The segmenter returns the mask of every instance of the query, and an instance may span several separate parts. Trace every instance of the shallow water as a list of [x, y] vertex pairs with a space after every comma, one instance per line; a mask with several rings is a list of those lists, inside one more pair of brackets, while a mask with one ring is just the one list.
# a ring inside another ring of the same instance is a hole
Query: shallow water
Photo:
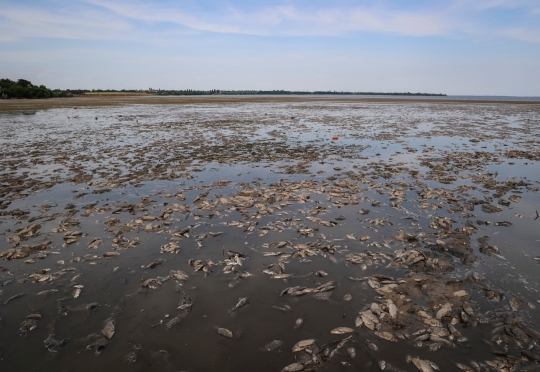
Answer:
[[[491, 333], [500, 324], [514, 324], [517, 318], [539, 331], [539, 293], [540, 219], [535, 219], [540, 208], [540, 105], [406, 103], [242, 103], [178, 105], [135, 105], [116, 107], [53, 109], [26, 115], [16, 112], [0, 114], [2, 204], [0, 230], [5, 239], [1, 251], [51, 241], [47, 249], [18, 259], [2, 260], [0, 276], [0, 365], [7, 370], [88, 371], [103, 368], [131, 371], [197, 371], [280, 370], [301, 356], [290, 351], [299, 340], [315, 339], [321, 348], [317, 363], [304, 365], [305, 370], [378, 370], [381, 359], [400, 370], [415, 370], [406, 360], [407, 355], [434, 362], [443, 370], [459, 370], [454, 364], [496, 360], [517, 370], [539, 366], [519, 358], [521, 349], [540, 354], [536, 338], [516, 343], [513, 337]], [[373, 303], [386, 304], [385, 295], [370, 286], [367, 279], [378, 274], [419, 284], [416, 295], [405, 290], [397, 319], [380, 318], [387, 330], [403, 339], [396, 343], [381, 339], [366, 327], [354, 327], [357, 313]], [[465, 340], [429, 352], [429, 342], [418, 344], [412, 334], [422, 327], [416, 314], [421, 310], [434, 314], [447, 300], [453, 304], [453, 314], [441, 320], [445, 327], [454, 319]], [[435, 266], [397, 265], [402, 249], [423, 251]], [[333, 291], [297, 296], [279, 294], [289, 286], [316, 287], [334, 280]], [[323, 350], [331, 351], [348, 335], [332, 335], [329, 330], [342, 326], [355, 328], [345, 345], [330, 357]], [[55, 279], [35, 283], [28, 275], [44, 269], [54, 272], [70, 269]], [[457, 253], [444, 247], [467, 226], [465, 249]], [[223, 271], [230, 250], [247, 256], [230, 274]], [[262, 271], [280, 261], [289, 277], [277, 280]], [[68, 342], [54, 353], [46, 349], [43, 342], [51, 334]], [[438, 286], [468, 291], [466, 302], [455, 300], [449, 291], [434, 295]], [[347, 254], [369, 251], [375, 255], [364, 264], [347, 262]], [[36, 328], [24, 333], [20, 328], [27, 315], [40, 313]], [[107, 341], [100, 333], [108, 319], [116, 321], [114, 337]], [[470, 303], [477, 313], [466, 322], [461, 319], [459, 307]], [[15, 239], [17, 232], [33, 223], [41, 225], [33, 235]], [[436, 216], [452, 219], [449, 228], [430, 228]], [[140, 243], [128, 249], [114, 244], [114, 239], [140, 239]], [[70, 231], [83, 232], [75, 242], [66, 245], [63, 233]], [[513, 312], [508, 304], [513, 295], [523, 300], [523, 307]], [[172, 270], [182, 270], [190, 276], [185, 282], [168, 276]], [[177, 241], [178, 253], [159, 253], [162, 246]], [[501, 294], [500, 302], [489, 301], [484, 295], [487, 288]], [[209, 270], [196, 271], [187, 260], [201, 260]], [[86, 348], [97, 340], [106, 346], [99, 354]], [[276, 339], [284, 343], [274, 351], [264, 351], [264, 346]], [[155, 289], [140, 285], [150, 278], [161, 278]], [[233, 331], [233, 339], [217, 335], [219, 326]], [[231, 312], [240, 297], [248, 297], [248, 305]], [[488, 204], [500, 207], [500, 211], [486, 214], [481, 207]], [[55, 233], [70, 217], [79, 223]], [[408, 242], [397, 239], [401, 231], [416, 236]], [[491, 249], [480, 251], [482, 236], [488, 237]], [[104, 240], [96, 249], [87, 248], [94, 237]], [[141, 268], [157, 259], [166, 261], [152, 269]], [[380, 348], [375, 352], [365, 345], [368, 338]], [[80, 297], [73, 298], [74, 285], [82, 285]], [[176, 309], [185, 300], [194, 304], [186, 310]], [[520, 201], [498, 204], [512, 196], [521, 196]], [[357, 355], [353, 360], [345, 350], [354, 346]], [[100, 303], [94, 311], [85, 310], [87, 303]], [[36, 295], [47, 289], [58, 289], [53, 295]], [[165, 325], [178, 315], [179, 323], [169, 328]], [[493, 354], [494, 346], [506, 351], [504, 356]], [[292, 329], [300, 316], [305, 320], [300, 328]], [[116, 258], [102, 257], [105, 252], [120, 253]], [[434, 270], [438, 262], [445, 262], [446, 270]], [[511, 226], [494, 226], [494, 222], [511, 222]], [[320, 270], [329, 274], [322, 278], [313, 274]], [[473, 272], [486, 280], [470, 280]], [[280, 252], [282, 256], [264, 256], [269, 252]], [[251, 201], [230, 198], [240, 194]], [[145, 214], [157, 219], [142, 221]], [[319, 243], [308, 248], [297, 244]], [[20, 293], [26, 295], [3, 303]], [[287, 242], [279, 249], [275, 242]]]

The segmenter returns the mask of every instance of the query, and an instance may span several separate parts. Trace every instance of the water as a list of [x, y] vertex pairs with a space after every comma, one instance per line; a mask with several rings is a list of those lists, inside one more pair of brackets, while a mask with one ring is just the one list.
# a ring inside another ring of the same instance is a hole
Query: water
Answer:
[[[540, 254], [537, 212], [540, 208], [539, 106], [447, 104], [429, 103], [401, 104], [315, 102], [246, 103], [220, 103], [52, 109], [25, 116], [17, 112], [0, 115], [1, 182], [3, 206], [0, 229], [5, 238], [2, 250], [51, 241], [48, 250], [19, 259], [1, 261], [0, 283], [0, 365], [7, 370], [88, 371], [103, 367], [120, 370], [206, 371], [279, 370], [301, 357], [290, 350], [298, 340], [313, 339], [330, 353], [345, 336], [329, 333], [335, 327], [351, 327], [356, 330], [334, 357], [321, 352], [317, 369], [378, 370], [381, 359], [404, 371], [415, 369], [405, 361], [407, 355], [433, 361], [443, 370], [456, 370], [455, 362], [466, 364], [496, 359], [485, 339], [508, 348], [509, 357], [519, 357], [523, 347], [539, 353], [534, 338], [517, 345], [512, 336], [491, 334], [499, 322], [521, 317], [530, 328], [538, 329], [539, 284], [537, 258]], [[353, 327], [358, 312], [373, 303], [386, 304], [386, 298], [369, 286], [367, 277], [382, 275], [409, 282], [401, 294], [409, 303], [390, 295], [402, 311], [395, 322], [381, 319], [382, 329], [404, 338], [398, 343], [382, 340], [366, 327]], [[416, 313], [421, 309], [435, 316], [439, 305], [451, 301], [461, 334], [469, 340], [431, 352], [426, 341], [419, 346], [411, 334], [423, 327]], [[420, 251], [447, 266], [435, 270], [422, 266], [390, 265], [403, 248]], [[313, 288], [330, 281], [336, 282], [333, 291], [299, 296], [279, 295], [284, 288], [298, 286]], [[467, 237], [470, 249], [462, 252], [446, 251], [436, 241], [448, 244], [470, 224], [476, 228]], [[452, 297], [453, 291], [464, 289], [476, 313], [467, 324], [458, 318], [463, 301]], [[67, 218], [77, 219], [79, 226], [66, 226], [64, 230], [84, 233], [75, 243], [65, 244], [62, 232], [55, 232]], [[69, 269], [58, 279], [35, 283], [27, 275], [49, 269], [49, 274]], [[47, 350], [42, 342], [51, 334], [69, 341], [54, 354]], [[35, 223], [42, 225], [35, 234], [15, 245], [13, 238], [17, 231]], [[229, 250], [246, 256], [241, 264], [224, 273]], [[348, 254], [370, 251], [374, 256], [363, 265], [347, 261]], [[40, 313], [36, 328], [24, 334], [20, 328], [27, 315]], [[110, 341], [99, 335], [108, 319], [115, 319], [117, 330]], [[479, 238], [485, 236], [499, 250], [481, 254]], [[436, 217], [449, 217], [450, 228], [430, 228]], [[508, 301], [515, 295], [525, 302], [520, 310], [512, 313]], [[188, 273], [187, 282], [168, 278], [172, 269]], [[173, 241], [180, 247], [177, 253], [160, 253], [161, 247]], [[141, 243], [124, 249], [113, 239], [135, 239]], [[276, 269], [292, 276], [278, 280], [262, 271]], [[107, 345], [99, 355], [86, 347], [97, 340]], [[501, 302], [487, 301], [485, 290], [501, 292]], [[163, 281], [154, 290], [140, 285], [153, 277]], [[209, 270], [195, 271], [187, 260], [201, 260]], [[284, 341], [276, 351], [264, 351], [264, 346], [274, 340]], [[419, 237], [407, 242], [394, 239], [402, 231]], [[240, 297], [248, 297], [248, 305], [229, 313]], [[485, 213], [481, 203], [499, 206], [501, 212]], [[232, 340], [217, 334], [218, 326], [233, 331]], [[87, 247], [94, 237], [104, 240], [95, 250]], [[153, 269], [141, 268], [157, 259], [167, 260]], [[73, 299], [74, 284], [83, 286], [80, 296]], [[194, 305], [186, 311], [177, 309], [184, 300]], [[365, 345], [366, 338], [378, 345], [376, 353]], [[351, 360], [345, 349], [355, 347], [357, 356]], [[305, 324], [294, 331], [295, 320], [302, 316]], [[484, 277], [486, 281], [472, 282], [472, 272]], [[49, 288], [59, 292], [46, 296], [36, 294]], [[96, 310], [86, 311], [87, 303], [100, 303]], [[180, 324], [167, 328], [166, 324], [177, 316]], [[105, 252], [119, 252], [116, 258], [103, 258]], [[10, 297], [20, 293], [26, 294], [3, 305]], [[511, 222], [511, 227], [493, 225], [503, 221]], [[510, 196], [521, 196], [519, 202], [508, 201]], [[264, 256], [270, 252], [280, 252], [282, 256]], [[142, 221], [144, 215], [161, 218]], [[323, 270], [328, 276], [313, 275]], [[280, 261], [286, 269], [275, 268]], [[455, 285], [450, 279], [464, 280]]]
[[[364, 98], [393, 99], [416, 100], [447, 100], [470, 101], [503, 101], [540, 102], [540, 96], [501, 96], [479, 95], [457, 95], [435, 96], [425, 96], [387, 95], [375, 95], [350, 94], [344, 95], [318, 94], [316, 95], [272, 95], [268, 96], [260, 95], [226, 95], [220, 97], [233, 97], [238, 98], [247, 97], [254, 98], [263, 96], [264, 97], [278, 97], [285, 98], [292, 97], [309, 99], [310, 98], [337, 98], [335, 99], [344, 98]], [[168, 97], [182, 97], [180, 96], [165, 96]]]

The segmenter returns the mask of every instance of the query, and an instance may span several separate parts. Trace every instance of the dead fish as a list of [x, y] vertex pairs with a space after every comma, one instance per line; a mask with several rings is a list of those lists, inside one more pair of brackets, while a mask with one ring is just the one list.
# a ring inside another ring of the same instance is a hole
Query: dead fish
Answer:
[[522, 350], [521, 353], [524, 356], [528, 359], [531, 360], [538, 362], [540, 362], [540, 354], [534, 353], [530, 351], [526, 350]]
[[298, 318], [295, 322], [295, 327], [294, 325], [293, 329], [296, 329], [303, 325], [304, 320], [303, 318]]
[[37, 328], [37, 323], [35, 319], [27, 317], [21, 324], [20, 331], [23, 333], [27, 333]]
[[57, 293], [59, 291], [56, 289], [48, 289], [50, 290], [45, 290], [37, 293], [37, 295], [44, 296]]
[[376, 332], [373, 333], [378, 337], [385, 340], [393, 342], [397, 342], [398, 341], [397, 337], [393, 334], [389, 332], [383, 331]]
[[87, 345], [86, 350], [90, 351], [94, 350], [97, 355], [98, 355], [103, 351], [106, 346], [106, 341], [105, 341], [102, 339], [99, 340], [89, 345]]
[[363, 324], [364, 323], [362, 319], [361, 315], [358, 315], [355, 319], [355, 326], [357, 327], [361, 327]]
[[474, 311], [472, 307], [471, 308], [470, 304], [464, 304], [463, 307], [464, 311], [470, 316], [474, 316]]
[[21, 294], [17, 294], [11, 297], [4, 302], [4, 305], [15, 299], [22, 297], [26, 294], [24, 293], [19, 293]]
[[436, 314], [436, 318], [440, 320], [441, 319], [450, 315], [451, 315], [452, 311], [452, 305], [449, 303], [447, 303], [443, 305]]
[[192, 307], [193, 306], [193, 302], [192, 302], [191, 298], [184, 298], [182, 301], [182, 302], [178, 307], [177, 309], [184, 310]]
[[269, 343], [265, 345], [263, 349], [266, 351], [273, 351], [276, 349], [277, 349], [283, 345], [283, 341], [279, 340], [274, 340]]
[[86, 310], [90, 311], [96, 309], [99, 305], [100, 307], [99, 303], [95, 302], [91, 303], [90, 303], [86, 306]]
[[167, 329], [170, 329], [179, 324], [180, 324], [181, 320], [181, 318], [179, 314], [178, 316], [174, 317], [165, 324], [167, 325], [165, 325]]
[[168, 273], [171, 275], [176, 279], [178, 280], [185, 281], [189, 278], [188, 274], [183, 271], [179, 270], [176, 271], [172, 270]]
[[455, 297], [465, 297], [469, 295], [467, 291], [463, 290], [460, 290], [453, 293], [454, 298]]
[[365, 310], [367, 311], [360, 312], [359, 316], [360, 315], [363, 322], [365, 326], [371, 330], [375, 330], [375, 324], [379, 324], [379, 319], [369, 310]]
[[345, 334], [354, 332], [354, 329], [346, 327], [338, 327], [331, 330], [330, 333], [335, 334]]
[[113, 336], [115, 332], [115, 321], [113, 320], [108, 320], [104, 328], [102, 329], [101, 334], [105, 337], [110, 340]]
[[434, 369], [433, 369], [431, 364], [428, 361], [422, 360], [418, 358], [412, 358], [411, 361], [416, 368], [422, 372], [434, 372]]
[[452, 324], [448, 324], [448, 326], [447, 327], [451, 334], [457, 337], [461, 336], [461, 334]]
[[109, 258], [116, 257], [117, 257], [121, 254], [117, 252], [105, 252], [104, 254], [103, 252], [103, 257]]
[[273, 279], [283, 279], [287, 278], [291, 276], [291, 274], [277, 274], [272, 276]]
[[320, 223], [320, 224], [326, 227], [332, 227], [337, 225], [337, 223], [333, 221], [326, 221], [322, 220], [318, 222]]
[[430, 334], [426, 333], [428, 334], [425, 334], [421, 335], [416, 338], [415, 339], [416, 342], [419, 342], [428, 340], [430, 338]]
[[75, 289], [73, 293], [73, 297], [76, 298], [78, 298], [80, 296], [81, 292], [84, 287], [83, 285], [75, 285], [74, 287]]
[[356, 357], [356, 349], [353, 347], [349, 347], [348, 349], [347, 347], [347, 352], [350, 358], [353, 359]]
[[158, 266], [163, 264], [166, 260], [164, 259], [157, 259], [147, 265], [142, 265], [141, 268], [146, 269], [152, 269]]
[[345, 294], [343, 298], [344, 301], [348, 301], [352, 300], [352, 295], [349, 294]]
[[303, 340], [298, 342], [293, 346], [292, 350], [293, 352], [297, 352], [305, 349], [310, 346], [316, 342], [315, 339], [306, 339], [308, 340]]
[[433, 342], [442, 344], [448, 347], [453, 347], [454, 345], [452, 342], [446, 339], [441, 337], [434, 334], [430, 334], [430, 336], [429, 340]]
[[218, 334], [224, 337], [229, 338], [233, 338], [233, 334], [230, 330], [223, 328], [218, 328], [217, 331]]
[[375, 344], [369, 340], [366, 340], [365, 342], [368, 348], [373, 351], [377, 351], [379, 350], [376, 344]]
[[58, 352], [59, 348], [66, 345], [69, 340], [68, 338], [65, 338], [59, 341], [59, 340], [54, 339], [55, 334], [50, 334], [44, 341], [44, 345], [50, 353], [51, 352]]
[[523, 305], [524, 302], [520, 299], [516, 297], [512, 297], [509, 301], [509, 303], [513, 311], [519, 311]]
[[264, 255], [262, 256], [268, 257], [275, 256], [279, 256], [283, 254], [283, 252], [267, 252], [262, 254]]
[[368, 278], [368, 284], [371, 288], [376, 289], [380, 288], [380, 286], [381, 286], [379, 282], [374, 280], [370, 278], [369, 280]]
[[398, 314], [398, 309], [397, 307], [392, 300], [389, 299], [387, 302], [388, 311], [390, 316], [392, 319], [396, 319]]
[[95, 238], [87, 244], [89, 249], [94, 249], [96, 248], [103, 242], [101, 238]]
[[283, 368], [281, 372], [296, 372], [304, 370], [304, 365], [301, 363], [293, 363]]
[[456, 363], [455, 365], [460, 369], [465, 372], [473, 372], [475, 371], [471, 368], [465, 365], [460, 363]]
[[74, 276], [71, 280], [71, 282], [74, 282], [78, 280], [84, 276], [82, 274], [78, 274]]
[[285, 305], [281, 307], [279, 306], [273, 305], [272, 308], [285, 312], [289, 312], [293, 310], [292, 309], [289, 305]]
[[235, 311], [235, 310], [240, 308], [246, 305], [247, 303], [248, 298], [246, 297], [244, 298], [239, 298], [239, 299], [236, 305], [229, 311], [231, 312]]
[[431, 351], [433, 352], [439, 350], [442, 346], [442, 344], [440, 343], [431, 343], [428, 348], [430, 352]]

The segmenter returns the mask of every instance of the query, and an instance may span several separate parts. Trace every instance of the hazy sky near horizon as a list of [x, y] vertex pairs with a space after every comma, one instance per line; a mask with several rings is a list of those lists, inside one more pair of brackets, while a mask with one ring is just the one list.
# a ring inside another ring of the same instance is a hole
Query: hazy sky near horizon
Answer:
[[14, 79], [23, 78], [52, 88], [121, 89], [262, 89], [402, 92], [406, 91], [474, 95], [540, 95], [540, 0], [412, 0], [408, 1], [290, 0], [211, 1], [207, 0], [114, 0], [0, 0], [0, 76]]

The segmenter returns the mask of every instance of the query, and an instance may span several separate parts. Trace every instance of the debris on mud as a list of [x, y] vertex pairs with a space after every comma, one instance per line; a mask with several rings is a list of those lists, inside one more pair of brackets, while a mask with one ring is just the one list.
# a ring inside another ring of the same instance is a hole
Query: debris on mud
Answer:
[[[67, 348], [77, 356], [63, 358], [69, 370], [83, 363], [94, 370], [106, 359], [112, 369], [139, 364], [165, 370], [190, 369], [256, 370], [261, 364], [284, 372], [344, 369], [394, 371], [531, 371], [540, 369], [540, 321], [536, 309], [540, 284], [533, 275], [540, 260], [534, 227], [540, 180], [538, 176], [540, 123], [539, 106], [455, 104], [291, 103], [232, 103], [221, 105], [145, 106], [49, 110], [28, 118], [13, 113], [0, 116], [2, 138], [0, 228], [5, 240], [1, 250], [0, 285], [2, 357], [15, 367], [21, 342], [43, 341], [48, 352], [58, 353], [70, 339], [56, 340], [53, 331], [75, 339]], [[33, 368], [50, 361], [37, 358]], [[174, 340], [176, 352], [164, 345]], [[339, 135], [339, 141], [332, 141], [328, 133]]]

